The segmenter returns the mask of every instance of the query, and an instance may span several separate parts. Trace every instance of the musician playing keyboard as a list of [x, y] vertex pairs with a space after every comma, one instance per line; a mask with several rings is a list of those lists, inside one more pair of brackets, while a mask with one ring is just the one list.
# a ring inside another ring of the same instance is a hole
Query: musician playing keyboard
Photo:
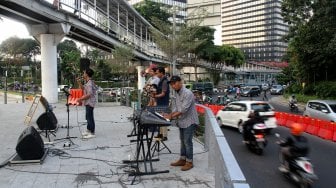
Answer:
[[172, 105], [172, 112], [168, 114], [164, 114], [165, 119], [176, 119], [177, 123], [176, 123], [179, 128], [180, 139], [181, 143], [180, 154], [180, 159], [175, 162], [171, 163], [171, 166], [181, 166], [181, 170], [184, 171], [190, 170], [194, 166], [193, 159], [193, 140], [192, 140], [194, 132], [199, 123], [198, 115], [196, 110], [194, 96], [192, 92], [184, 87], [181, 78], [178, 76], [172, 76], [169, 82], [168, 82], [173, 90]]

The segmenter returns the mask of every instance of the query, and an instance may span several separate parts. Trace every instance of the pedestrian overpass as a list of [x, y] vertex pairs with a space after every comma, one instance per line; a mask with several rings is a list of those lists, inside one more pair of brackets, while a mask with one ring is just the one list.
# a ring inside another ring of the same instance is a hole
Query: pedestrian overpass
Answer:
[[4, 16], [15, 20], [24, 23], [30, 33], [41, 44], [42, 94], [52, 103], [56, 103], [58, 99], [57, 92], [57, 44], [65, 37], [67, 37], [100, 49], [110, 52], [117, 47], [132, 46], [135, 58], [141, 62], [147, 61], [159, 63], [168, 63], [164, 58], [164, 54], [155, 46], [155, 42], [151, 33], [152, 26], [140, 15], [124, 0], [27, 0], [0, 0], [0, 16]]

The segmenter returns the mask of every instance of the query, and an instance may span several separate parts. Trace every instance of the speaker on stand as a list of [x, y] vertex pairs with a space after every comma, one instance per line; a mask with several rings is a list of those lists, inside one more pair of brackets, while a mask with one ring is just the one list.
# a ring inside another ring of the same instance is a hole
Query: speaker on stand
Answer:
[[50, 143], [50, 134], [56, 136], [55, 133], [57, 130], [57, 124], [58, 122], [56, 117], [53, 111], [47, 111], [40, 115], [36, 122], [38, 126], [39, 129], [43, 132], [45, 132], [45, 137], [48, 138], [48, 139]]
[[80, 61], [80, 71], [81, 73], [85, 70], [90, 67], [90, 59], [86, 58], [81, 58]]

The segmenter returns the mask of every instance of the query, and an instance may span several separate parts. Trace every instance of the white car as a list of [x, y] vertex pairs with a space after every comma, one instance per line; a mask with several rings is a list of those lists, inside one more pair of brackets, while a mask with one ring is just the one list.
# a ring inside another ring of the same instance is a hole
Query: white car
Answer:
[[216, 116], [217, 121], [220, 126], [229, 126], [233, 127], [238, 128], [239, 132], [243, 132], [243, 126], [242, 128], [243, 122], [244, 122], [249, 119], [248, 117], [251, 111], [256, 110], [260, 111], [259, 112], [260, 116], [262, 116], [264, 120], [268, 130], [269, 131], [272, 129], [277, 127], [275, 116], [274, 108], [267, 102], [263, 101], [237, 101], [229, 103], [224, 109], [223, 109], [219, 111], [218, 112]]
[[327, 121], [336, 122], [336, 101], [328, 100], [311, 100], [307, 102], [305, 109], [303, 113], [304, 116], [308, 116], [314, 118], [325, 120]]

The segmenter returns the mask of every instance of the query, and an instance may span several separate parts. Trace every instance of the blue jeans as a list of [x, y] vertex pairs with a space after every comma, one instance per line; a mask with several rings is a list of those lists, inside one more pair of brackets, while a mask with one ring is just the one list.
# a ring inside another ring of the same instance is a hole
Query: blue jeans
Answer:
[[86, 115], [87, 125], [87, 129], [93, 133], [95, 133], [95, 129], [94, 114], [93, 112], [94, 108], [88, 105], [84, 106], [86, 107]]
[[186, 161], [191, 162], [192, 162], [193, 158], [193, 143], [192, 141], [193, 135], [197, 125], [195, 124], [193, 124], [186, 128], [179, 128], [181, 145], [180, 152], [181, 157], [182, 159], [186, 158]]

